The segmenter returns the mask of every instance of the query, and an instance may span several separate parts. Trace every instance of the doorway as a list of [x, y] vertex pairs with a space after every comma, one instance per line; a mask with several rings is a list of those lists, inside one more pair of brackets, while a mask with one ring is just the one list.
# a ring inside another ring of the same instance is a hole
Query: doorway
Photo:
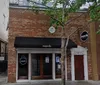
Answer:
[[75, 55], [74, 57], [74, 61], [75, 73], [75, 80], [84, 80], [84, 68], [83, 59], [83, 55]]
[[52, 54], [31, 54], [31, 78], [32, 80], [39, 79], [52, 79]]
[[61, 54], [55, 54], [55, 70], [56, 76], [55, 74], [56, 78], [61, 78]]
[[71, 51], [71, 74], [72, 80], [88, 80], [88, 64], [87, 51], [89, 49], [85, 48], [84, 48], [80, 46], [76, 47], [78, 48], [72, 48]]
[[18, 54], [18, 80], [28, 80], [28, 62], [29, 58], [28, 60], [28, 54], [26, 53], [22, 54]]

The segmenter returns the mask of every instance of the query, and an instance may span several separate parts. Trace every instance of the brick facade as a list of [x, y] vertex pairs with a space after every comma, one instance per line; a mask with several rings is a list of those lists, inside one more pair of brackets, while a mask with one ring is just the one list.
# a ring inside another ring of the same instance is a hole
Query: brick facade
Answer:
[[[97, 50], [97, 61], [98, 69], [99, 81], [100, 79], [100, 64], [99, 66], [100, 58], [100, 51], [99, 53], [100, 49], [100, 34], [97, 34], [96, 37]], [[95, 23], [96, 27], [96, 30], [97, 32], [100, 27], [99, 24], [100, 26], [100, 22], [96, 22], [98, 23]]]
[[[16, 82], [16, 50], [14, 46], [15, 37], [17, 36], [30, 37], [61, 37], [61, 28], [57, 29], [55, 33], [54, 34], [50, 34], [48, 31], [49, 26], [50, 28], [49, 21], [50, 18], [42, 12], [42, 11], [38, 13], [34, 13], [34, 12], [30, 10], [22, 9], [10, 8], [10, 12], [9, 29], [9, 37], [8, 41], [9, 39], [8, 50], [8, 82]], [[72, 19], [73, 19], [69, 24], [66, 25], [66, 37], [72, 32], [78, 28], [78, 29], [75, 33], [71, 35], [70, 39], [76, 43], [76, 44], [81, 46], [83, 47], [87, 47], [88, 51], [88, 70], [89, 80], [90, 80], [94, 79], [92, 77], [92, 70], [91, 57], [90, 39], [89, 37], [88, 40], [86, 42], [82, 42], [80, 39], [80, 33], [85, 30], [89, 32], [88, 33], [90, 32], [88, 22], [87, 24], [88, 17], [87, 13], [83, 12], [83, 13], [80, 12], [80, 13], [70, 14], [70, 19]], [[71, 62], [70, 53], [67, 59], [67, 66], [68, 64], [67, 68], [68, 72], [67, 70], [68, 80], [72, 79], [71, 78], [71, 65], [70, 60]], [[74, 20], [75, 16], [76, 17], [78, 18]], [[83, 14], [79, 17], [78, 16], [80, 15], [80, 14]]]

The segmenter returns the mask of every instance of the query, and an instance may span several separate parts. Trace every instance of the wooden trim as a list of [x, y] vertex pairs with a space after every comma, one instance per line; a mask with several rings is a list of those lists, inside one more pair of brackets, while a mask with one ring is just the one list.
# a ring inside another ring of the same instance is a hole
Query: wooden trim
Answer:
[[95, 22], [91, 22], [90, 25], [90, 38], [91, 50], [92, 62], [93, 76], [93, 80], [98, 80], [98, 76], [97, 63], [97, 56], [96, 51], [97, 53], [96, 48], [96, 35], [95, 26]]
[[40, 55], [40, 77], [43, 78], [43, 55]]
[[61, 75], [56, 75], [56, 78], [61, 78]]
[[43, 79], [39, 76], [32, 76], [32, 80], [41, 79]]
[[[74, 71], [75, 71], [75, 80], [84, 80], [85, 78], [84, 78], [85, 77], [84, 75], [86, 74], [84, 74], [85, 72], [84, 72], [84, 55], [74, 55], [74, 68], [75, 70]], [[79, 74], [78, 72], [80, 72]], [[77, 72], [77, 71], [79, 71]], [[80, 74], [80, 73], [82, 73]]]

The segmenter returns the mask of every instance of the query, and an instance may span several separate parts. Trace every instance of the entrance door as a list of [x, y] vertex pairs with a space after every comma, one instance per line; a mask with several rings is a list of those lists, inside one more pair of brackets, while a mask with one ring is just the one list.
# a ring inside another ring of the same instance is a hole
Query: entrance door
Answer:
[[75, 63], [74, 61], [75, 69], [75, 80], [84, 80], [84, 68], [83, 59], [83, 55], [75, 55], [74, 57]]
[[32, 65], [31, 69], [32, 68], [31, 74], [32, 72], [31, 76], [32, 75], [31, 79], [32, 77], [32, 80], [37, 79], [52, 79], [52, 54], [34, 54], [30, 55], [33, 57], [31, 57], [32, 61], [31, 60], [32, 64], [31, 67]]
[[18, 79], [20, 80], [22, 80], [25, 79], [23, 80], [28, 79], [28, 54], [18, 54]]
[[[43, 57], [43, 78], [46, 79], [52, 79], [52, 54], [44, 54]], [[42, 70], [42, 69], [41, 68], [41, 70]]]

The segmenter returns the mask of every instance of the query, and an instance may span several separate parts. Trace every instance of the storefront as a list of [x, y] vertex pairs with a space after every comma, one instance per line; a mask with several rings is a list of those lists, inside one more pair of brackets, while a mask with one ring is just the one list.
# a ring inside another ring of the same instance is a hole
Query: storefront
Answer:
[[[17, 66], [16, 70], [17, 72], [16, 81], [18, 82], [34, 80], [38, 80], [42, 79], [40, 80], [51, 79], [49, 80], [61, 79], [61, 53], [60, 49], [61, 43], [61, 39], [59, 38], [40, 38], [24, 37], [16, 37], [15, 41], [15, 45], [17, 52], [17, 57], [16, 68]], [[69, 49], [73, 47], [74, 48], [78, 46], [72, 41], [70, 39], [69, 42], [68, 47]], [[67, 73], [66, 73], [66, 77], [67, 79]], [[66, 63], [66, 67], [64, 67], [67, 68], [67, 65]], [[64, 61], [67, 62], [67, 60]], [[67, 72], [67, 69], [66, 69], [66, 71]]]
[[[39, 51], [37, 52], [33, 50], [33, 51], [34, 52], [30, 51], [32, 53], [23, 52], [19, 51], [21, 52], [18, 51], [18, 55], [17, 60], [18, 61], [17, 64], [17, 72], [18, 70], [17, 75], [17, 80], [38, 80], [43, 79], [41, 80], [46, 79], [50, 79], [61, 78], [61, 69], [60, 58], [61, 56], [58, 50], [58, 53], [56, 50], [53, 54], [52, 51], [47, 51], [47, 48], [46, 50], [44, 49], [40, 49], [45, 51]], [[58, 59], [58, 61], [55, 60]]]
[[[48, 30], [50, 27], [49, 20], [50, 20], [48, 16], [43, 13], [45, 12], [40, 12], [37, 14], [34, 12], [30, 10], [14, 8], [10, 8], [10, 13], [9, 32], [9, 37], [8, 42], [9, 40], [8, 47], [8, 82], [18, 82], [29, 81], [27, 82], [34, 81], [40, 81], [47, 80], [57, 80], [61, 79], [61, 28], [57, 29], [56, 28], [56, 32], [52, 34]], [[99, 62], [99, 51], [100, 50], [96, 51], [95, 39], [93, 36], [93, 32], [95, 36], [95, 31], [90, 29], [94, 27], [92, 23], [90, 26], [84, 27], [85, 24], [87, 24], [87, 20], [88, 14], [87, 16], [84, 12], [80, 13], [76, 13], [72, 15], [72, 19], [79, 16], [80, 14], [84, 13], [82, 16], [75, 20], [69, 23], [66, 27], [66, 39], [72, 32], [73, 34], [69, 37], [68, 50], [67, 55], [65, 61], [65, 72], [66, 80], [72, 80], [70, 81], [79, 80], [98, 80], [98, 78], [96, 78], [100, 75], [98, 74], [99, 70], [99, 65], [97, 68], [97, 63], [96, 59], [98, 59], [98, 64]], [[98, 42], [97, 48], [98, 50], [99, 48], [99, 44]], [[78, 29], [77, 30], [77, 31], [74, 30]], [[100, 40], [97, 41], [99, 42]]]

